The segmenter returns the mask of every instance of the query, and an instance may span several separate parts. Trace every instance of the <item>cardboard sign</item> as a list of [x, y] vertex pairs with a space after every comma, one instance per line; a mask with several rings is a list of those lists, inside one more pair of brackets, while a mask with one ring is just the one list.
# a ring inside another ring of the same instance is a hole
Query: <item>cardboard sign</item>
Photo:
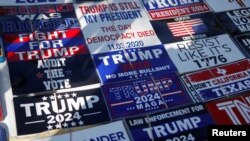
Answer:
[[250, 34], [241, 34], [243, 35], [239, 35], [234, 37], [237, 42], [241, 48], [249, 58], [250, 56]]
[[55, 129], [60, 129], [64, 128], [75, 127], [100, 123], [110, 121], [110, 118], [106, 106], [105, 102], [100, 89], [93, 89], [91, 90], [70, 92], [64, 93], [59, 93], [53, 94], [53, 93], [31, 97], [20, 97], [14, 98], [14, 105], [16, 117], [17, 131], [18, 135], [37, 133], [44, 131]]
[[[4, 44], [7, 54], [8, 63], [9, 69], [12, 88], [15, 95], [25, 94], [34, 92], [49, 91], [60, 89], [65, 89], [98, 83], [98, 77], [95, 71], [95, 68], [92, 61], [84, 42], [82, 34], [80, 28], [73, 28], [73, 29], [54, 31], [29, 33], [11, 34], [4, 34]], [[37, 85], [33, 85], [35, 81]]]
[[21, 5], [32, 5], [43, 4], [45, 5], [50, 4], [54, 4], [67, 3], [71, 3], [74, 1], [72, 0], [6, 0], [8, 1], [4, 0], [0, 0], [0, 5], [2, 6], [6, 6]]
[[219, 124], [225, 124], [229, 125], [230, 124], [237, 125], [250, 124], [250, 95], [248, 94], [244, 95], [239, 95], [236, 97], [230, 98], [226, 98], [222, 100], [219, 100], [211, 102], [207, 104], [207, 107], [216, 123]]
[[204, 70], [203, 71], [195, 72], [183, 75], [181, 77], [186, 85], [191, 94], [195, 97], [197, 97], [198, 101], [206, 101], [211, 100], [222, 97], [238, 93], [249, 90], [250, 88], [250, 73], [249, 75], [250, 63], [248, 59], [244, 60], [222, 66]]
[[130, 140], [127, 133], [123, 123], [122, 121], [118, 121], [111, 123], [96, 127], [87, 129], [85, 130], [74, 132], [73, 132], [71, 136], [72, 136], [72, 141], [82, 141], [80, 140], [89, 141], [130, 141]]
[[142, 0], [143, 3], [148, 13], [152, 20], [166, 19], [184, 16], [206, 12], [210, 11], [209, 7], [204, 2], [203, 0], [191, 0], [187, 1], [179, 0], [172, 1], [164, 0]]
[[218, 0], [220, 1], [216, 0], [206, 0], [206, 1], [211, 7], [215, 12], [220, 12], [232, 10], [238, 9], [246, 7], [250, 7], [250, 1], [248, 0]]
[[176, 66], [180, 74], [187, 72], [195, 71], [203, 69], [228, 63], [246, 58], [244, 56], [237, 47], [227, 34], [222, 34], [224, 35], [215, 36], [207, 38], [194, 40], [184, 41], [175, 43], [167, 44], [164, 45], [171, 59], [172, 59]]
[[21, 33], [25, 32], [42, 31], [65, 30], [71, 28], [77, 28], [80, 26], [76, 17], [74, 9], [73, 4], [55, 4], [53, 5], [47, 5], [25, 6], [11, 6], [1, 7], [0, 12], [1, 17], [0, 26], [0, 33]]
[[216, 15], [221, 23], [228, 32], [234, 35], [236, 35], [244, 33], [250, 33], [250, 7], [248, 8], [232, 10], [230, 11], [217, 13]]
[[198, 14], [187, 16], [179, 17], [165, 20], [161, 20], [151, 21], [152, 24], [156, 33], [163, 44], [164, 44], [181, 41], [186, 40], [191, 40], [209, 37], [222, 34], [225, 33], [220, 27], [218, 22], [213, 13], [209, 12], [205, 12], [207, 13]]
[[109, 1], [97, 2], [90, 2], [79, 4], [75, 4], [76, 13], [82, 28], [83, 33], [87, 44], [91, 54], [103, 53], [106, 52], [122, 50], [127, 49], [131, 49], [161, 44], [154, 31], [151, 25], [147, 16], [138, 0], [107, 0]]
[[142, 140], [145, 141], [150, 141], [155, 140], [153, 141], [174, 140], [181, 140], [183, 139], [193, 141], [199, 141], [203, 140], [207, 138], [207, 130], [206, 126], [214, 123], [211, 117], [203, 105], [197, 104], [199, 105], [192, 105], [172, 110], [170, 110], [158, 113], [152, 114], [147, 117], [145, 116], [125, 119], [129, 128], [133, 138], [136, 141]]
[[128, 116], [141, 114], [162, 109], [178, 106], [191, 103], [191, 101], [185, 90], [180, 83], [179, 79], [174, 72], [167, 74], [158, 76], [156, 75], [152, 77], [145, 77], [145, 78], [128, 81], [107, 85], [102, 86], [102, 89], [107, 102], [108, 107], [109, 107], [112, 118], [119, 118]]
[[176, 72], [176, 68], [171, 60], [168, 55], [166, 51], [162, 45], [158, 45], [158, 46], [147, 47], [134, 49], [128, 49], [121, 51], [117, 51], [106, 53], [95, 54], [93, 55], [93, 59], [97, 68], [98, 73], [101, 80], [103, 84], [106, 84], [114, 82], [118, 82], [133, 79], [149, 76], [152, 76], [156, 74], [163, 74], [172, 72]]

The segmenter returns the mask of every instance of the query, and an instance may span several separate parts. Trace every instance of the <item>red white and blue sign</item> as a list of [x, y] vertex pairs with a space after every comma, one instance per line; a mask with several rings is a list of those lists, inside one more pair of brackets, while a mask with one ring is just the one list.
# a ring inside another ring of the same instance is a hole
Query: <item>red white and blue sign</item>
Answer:
[[135, 141], [143, 140], [144, 141], [150, 141], [155, 140], [153, 141], [174, 140], [182, 140], [199, 141], [207, 139], [207, 126], [214, 123], [210, 115], [207, 111], [204, 106], [200, 104], [195, 104], [197, 105], [192, 105], [172, 110], [168, 110], [163, 112], [152, 114], [148, 116], [144, 116], [126, 119], [129, 128], [132, 136]]
[[189, 73], [181, 76], [182, 80], [186, 84], [187, 88], [192, 96], [194, 96], [196, 100], [200, 102], [203, 101], [207, 101], [231, 95], [250, 90], [250, 75], [249, 71], [250, 67], [250, 63], [248, 59], [243, 60], [239, 61], [229, 64], [218, 67], [216, 67], [209, 69], [204, 70], [197, 72]]
[[201, 13], [210, 11], [210, 10], [206, 3], [202, 0], [190, 0], [186, 1], [180, 0], [171, 1], [167, 0], [142, 0], [142, 2], [148, 12], [148, 13], [152, 20], [156, 20], [173, 18], [178, 17], [191, 15]]
[[[4, 34], [4, 45], [9, 68], [11, 83], [14, 95], [17, 95], [31, 93], [45, 91], [51, 91], [59, 89], [66, 89], [86, 85], [94, 84], [99, 82], [98, 77], [95, 71], [95, 68], [83, 39], [83, 36], [79, 28], [71, 28], [73, 29], [53, 31], [43, 32], [24, 33], [16, 34]], [[33, 85], [35, 81], [37, 85]]]
[[163, 74], [172, 72], [176, 72], [176, 68], [171, 60], [168, 55], [166, 51], [162, 45], [156, 45], [158, 46], [145, 47], [141, 48], [127, 49], [119, 51], [115, 51], [106, 53], [94, 54], [93, 57], [96, 68], [99, 74], [99, 76], [103, 84], [106, 84], [114, 82], [118, 82], [127, 80], [140, 78], [150, 76], [152, 76], [156, 74]]
[[152, 77], [147, 77], [139, 79], [128, 81], [124, 81], [120, 83], [115, 83], [107, 85], [101, 86], [108, 105], [110, 112], [112, 118], [121, 118], [123, 117], [137, 115], [145, 113], [182, 105], [192, 103], [188, 95], [185, 90], [182, 86], [178, 78], [175, 73], [170, 73], [162, 75], [155, 75]]
[[218, 35], [226, 33], [220, 28], [220, 27], [218, 22], [213, 13], [209, 12], [205, 12], [207, 13], [198, 14], [187, 16], [179, 17], [170, 19], [162, 20], [151, 21], [151, 23], [158, 37], [161, 41], [164, 44], [181, 41], [187, 40], [191, 40], [209, 37]]
[[16, 118], [17, 131], [18, 135], [37, 133], [50, 130], [57, 129], [82, 126], [95, 124], [110, 121], [110, 119], [104, 99], [100, 88], [83, 91], [74, 91], [62, 93], [47, 93], [46, 95], [42, 95], [30, 97], [20, 97], [14, 98], [14, 103]]
[[71, 28], [79, 28], [80, 26], [76, 17], [74, 9], [73, 4], [56, 4], [52, 5], [48, 5], [26, 6], [9, 6], [1, 7], [0, 12], [1, 17], [0, 26], [0, 33], [20, 33], [25, 32], [42, 31], [61, 30], [65, 30]]

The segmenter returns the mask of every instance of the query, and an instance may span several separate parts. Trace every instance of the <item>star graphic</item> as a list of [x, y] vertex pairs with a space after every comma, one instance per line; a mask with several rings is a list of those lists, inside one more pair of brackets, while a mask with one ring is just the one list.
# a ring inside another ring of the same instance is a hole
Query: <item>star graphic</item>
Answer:
[[55, 99], [54, 95], [51, 95], [50, 98], [50, 100], [54, 100]]
[[64, 126], [65, 128], [69, 126], [68, 125], [66, 122], [63, 124], [63, 128]]
[[59, 99], [63, 98], [61, 97], [63, 96], [59, 94], [57, 97]]
[[74, 126], [76, 126], [76, 124], [77, 123], [73, 122], [71, 124], [72, 128]]
[[38, 79], [43, 78], [43, 73], [38, 72], [36, 75], [36, 76]]
[[50, 125], [46, 127], [49, 129], [47, 130], [52, 130], [53, 128], [54, 127]]
[[59, 123], [54, 126], [58, 129], [62, 128], [61, 127], [61, 125]]
[[65, 96], [65, 98], [69, 98], [69, 94], [67, 93], [63, 96]]
[[69, 70], [69, 69], [65, 71], [66, 75], [72, 75], [72, 70]]
[[47, 98], [49, 98], [45, 96], [43, 97], [42, 98], [43, 101], [47, 101]]
[[80, 120], [78, 123], [80, 125], [84, 125], [84, 122]]
[[217, 73], [219, 74], [226, 75], [227, 71], [224, 69], [217, 68]]
[[76, 97], [77, 93], [73, 92], [71, 95], [73, 96], [71, 97]]

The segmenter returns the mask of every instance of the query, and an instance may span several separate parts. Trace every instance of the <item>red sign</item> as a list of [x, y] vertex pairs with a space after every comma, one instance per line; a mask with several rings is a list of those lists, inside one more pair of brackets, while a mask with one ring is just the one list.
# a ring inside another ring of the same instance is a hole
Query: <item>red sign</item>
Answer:
[[208, 103], [207, 106], [208, 112], [209, 110], [211, 114], [217, 124], [230, 124], [237, 125], [250, 124], [250, 94], [246, 94], [248, 95], [241, 95], [236, 97], [219, 100]]

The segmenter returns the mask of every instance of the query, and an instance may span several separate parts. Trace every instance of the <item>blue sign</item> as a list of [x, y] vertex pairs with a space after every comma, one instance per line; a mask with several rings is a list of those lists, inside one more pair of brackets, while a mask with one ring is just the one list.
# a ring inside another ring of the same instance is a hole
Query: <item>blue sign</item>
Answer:
[[171, 73], [163, 75], [155, 75], [152, 77], [147, 77], [133, 80], [129, 81], [125, 81], [118, 83], [101, 86], [108, 105], [112, 118], [119, 118], [128, 116], [141, 114], [162, 109], [178, 106], [185, 104], [190, 104], [191, 102], [188, 95], [185, 91], [180, 83], [179, 79], [175, 73]]
[[250, 8], [241, 8], [243, 9], [238, 9], [225, 12], [216, 13], [216, 15], [219, 20], [223, 26], [227, 31], [233, 35], [236, 35], [250, 33]]
[[207, 111], [204, 106], [200, 104], [192, 105], [185, 107], [177, 108], [179, 109], [170, 110], [158, 113], [152, 114], [148, 116], [144, 116], [126, 119], [129, 128], [133, 138], [135, 141], [140, 140], [146, 141], [150, 141], [155, 140], [153, 141], [172, 140], [182, 140], [199, 141], [207, 139], [207, 125], [214, 124], [214, 123], [210, 115]]
[[103, 84], [105, 84], [113, 82], [118, 82], [133, 79], [140, 78], [148, 76], [152, 76], [156, 74], [163, 74], [177, 71], [176, 68], [171, 60], [168, 55], [166, 51], [162, 45], [156, 45], [158, 46], [145, 47], [141, 48], [127, 49], [119, 51], [115, 51], [106, 53], [94, 54], [93, 56], [94, 62], [95, 64], [100, 77]]
[[158, 37], [161, 41], [164, 44], [181, 41], [187, 40], [191, 40], [203, 38], [210, 37], [226, 33], [221, 29], [221, 28], [216, 20], [216, 19], [213, 13], [209, 12], [205, 13], [193, 15], [180, 17], [170, 19], [162, 20], [151, 21], [151, 23]]
[[95, 124], [110, 121], [110, 119], [104, 99], [100, 88], [83, 91], [74, 91], [62, 93], [49, 93], [42, 95], [31, 97], [20, 97], [14, 98], [14, 104], [16, 117], [17, 131], [18, 135], [37, 133], [49, 130], [67, 128], [72, 127], [76, 127]]
[[0, 141], [7, 141], [6, 131], [5, 130], [1, 125], [0, 127]]
[[250, 57], [250, 34], [240, 34], [242, 35], [238, 35], [234, 37], [237, 42], [241, 48], [248, 57]]

